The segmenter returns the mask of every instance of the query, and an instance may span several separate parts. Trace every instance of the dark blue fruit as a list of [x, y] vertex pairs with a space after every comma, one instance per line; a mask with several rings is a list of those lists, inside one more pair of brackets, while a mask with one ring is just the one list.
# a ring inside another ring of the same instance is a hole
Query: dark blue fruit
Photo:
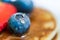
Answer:
[[13, 15], [12, 15], [8, 22], [9, 27], [11, 30], [12, 31], [16, 34], [23, 34], [27, 32], [30, 26], [30, 21], [29, 17], [25, 14], [21, 13], [17, 13]]
[[28, 13], [32, 11], [33, 7], [33, 2], [30, 0], [2, 0], [2, 2], [10, 3], [14, 5], [18, 10], [18, 12], [23, 12]]

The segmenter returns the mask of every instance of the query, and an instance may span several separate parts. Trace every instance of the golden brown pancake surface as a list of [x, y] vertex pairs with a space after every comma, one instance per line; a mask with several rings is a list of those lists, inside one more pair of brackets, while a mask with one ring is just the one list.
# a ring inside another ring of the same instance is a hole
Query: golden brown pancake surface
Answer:
[[[36, 37], [36, 40], [41, 40], [45, 40], [46, 36], [47, 38], [49, 34], [53, 31], [54, 31], [54, 30], [56, 27], [56, 23], [54, 18], [51, 13], [45, 10], [37, 8], [35, 8], [33, 12], [32, 12], [30, 17], [31, 21], [31, 25], [28, 33], [27, 32], [27, 37], [24, 39], [29, 40], [35, 40]], [[29, 37], [29, 38], [28, 39], [28, 37]], [[38, 38], [39, 38], [40, 39], [38, 39]]]

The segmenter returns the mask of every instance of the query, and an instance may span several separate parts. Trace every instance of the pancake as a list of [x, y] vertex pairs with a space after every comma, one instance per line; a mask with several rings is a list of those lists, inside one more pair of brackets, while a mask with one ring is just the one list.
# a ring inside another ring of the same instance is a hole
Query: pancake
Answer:
[[53, 38], [56, 34], [56, 23], [55, 19], [52, 14], [52, 13], [49, 12], [49, 11], [39, 8], [34, 8], [34, 9], [30, 16], [31, 23], [30, 27], [28, 31], [24, 36], [20, 37], [16, 36], [13, 34], [12, 34], [8, 31], [7, 30], [0, 35], [0, 40], [52, 40]]
[[27, 37], [24, 39], [29, 40], [50, 40], [55, 36], [56, 32], [56, 23], [55, 19], [52, 14], [53, 13], [51, 13], [48, 11], [43, 9], [35, 8], [33, 12], [32, 12], [30, 17], [31, 21], [31, 25], [28, 33], [27, 32]]

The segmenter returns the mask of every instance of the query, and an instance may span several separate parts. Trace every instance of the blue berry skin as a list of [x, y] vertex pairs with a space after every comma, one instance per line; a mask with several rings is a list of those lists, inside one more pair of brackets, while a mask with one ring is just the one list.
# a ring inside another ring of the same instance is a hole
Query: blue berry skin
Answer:
[[12, 30], [10, 31], [12, 31], [16, 34], [23, 34], [27, 32], [30, 26], [30, 20], [28, 16], [26, 14], [22, 13], [16, 13], [15, 15], [14, 13], [8, 21], [9, 28]]
[[32, 0], [2, 0], [2, 2], [4, 2], [12, 4], [17, 8], [18, 12], [30, 13], [33, 9], [33, 4]]

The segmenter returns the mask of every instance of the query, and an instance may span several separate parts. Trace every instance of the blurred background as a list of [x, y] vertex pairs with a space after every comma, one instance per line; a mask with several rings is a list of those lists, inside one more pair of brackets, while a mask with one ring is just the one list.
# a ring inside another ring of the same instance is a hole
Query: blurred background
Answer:
[[46, 9], [52, 12], [56, 20], [57, 24], [57, 28], [58, 36], [58, 40], [60, 40], [60, 0], [32, 0], [35, 6]]

